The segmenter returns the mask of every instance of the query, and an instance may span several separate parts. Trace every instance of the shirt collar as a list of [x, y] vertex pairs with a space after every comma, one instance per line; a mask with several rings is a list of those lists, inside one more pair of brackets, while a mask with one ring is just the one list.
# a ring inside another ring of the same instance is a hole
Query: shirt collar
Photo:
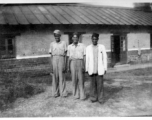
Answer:
[[[78, 42], [77, 46], [79, 46], [81, 44]], [[73, 44], [72, 42], [72, 46], [76, 46]]]
[[100, 46], [98, 44], [95, 46], [92, 44], [92, 47], [96, 47]]
[[61, 39], [60, 42], [56, 42], [55, 40], [55, 43], [60, 44], [61, 43]]

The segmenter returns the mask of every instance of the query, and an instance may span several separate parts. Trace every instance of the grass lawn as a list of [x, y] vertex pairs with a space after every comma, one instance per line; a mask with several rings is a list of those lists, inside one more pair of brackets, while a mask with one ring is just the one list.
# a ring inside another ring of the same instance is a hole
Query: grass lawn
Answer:
[[152, 101], [151, 103], [152, 97], [152, 68], [147, 68], [145, 69], [140, 69], [127, 71], [125, 72], [109, 73], [104, 76], [105, 80], [104, 82], [105, 96], [105, 102], [102, 104], [97, 103], [99, 102], [91, 103], [89, 101], [89, 89], [90, 81], [87, 75], [85, 77], [85, 89], [87, 96], [87, 100], [83, 101], [78, 100], [74, 100], [72, 96], [72, 89], [71, 78], [69, 74], [66, 74], [67, 86], [67, 90], [70, 95], [66, 98], [51, 98], [51, 77], [49, 74], [49, 70], [29, 70], [17, 72], [1, 72], [0, 75], [0, 110], [1, 108], [0, 117], [39, 117], [44, 116], [42, 117], [53, 116], [93, 116], [148, 116], [152, 115]]

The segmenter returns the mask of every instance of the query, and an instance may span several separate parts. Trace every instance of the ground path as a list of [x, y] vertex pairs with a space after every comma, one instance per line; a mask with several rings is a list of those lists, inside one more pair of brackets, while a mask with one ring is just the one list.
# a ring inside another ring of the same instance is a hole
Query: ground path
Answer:
[[[14, 107], [5, 111], [1, 113], [0, 114], [1, 117], [39, 117], [60, 116], [140, 116], [147, 116], [152, 115], [152, 101], [151, 103], [152, 95], [152, 91], [151, 89], [152, 85], [152, 81], [147, 81], [145, 82], [137, 80], [131, 81], [119, 79], [114, 79], [116, 80], [105, 82], [105, 91], [106, 101], [102, 105], [98, 103], [90, 103], [89, 100], [84, 101], [76, 100], [73, 99], [71, 94], [69, 94], [68, 98], [52, 98], [51, 95], [51, 86], [48, 86], [45, 92], [38, 95], [36, 95], [28, 99], [19, 98], [14, 104]], [[67, 85], [68, 91], [70, 91], [71, 82], [68, 82]], [[89, 82], [86, 82], [85, 86], [87, 90], [89, 86]], [[145, 86], [147, 84], [146, 89], [142, 89], [146, 87]], [[87, 93], [89, 92], [88, 90]]]
[[[74, 100], [71, 93], [72, 89], [71, 87], [72, 87], [71, 81], [67, 81], [67, 89], [70, 95], [66, 98], [52, 98], [51, 95], [51, 86], [47, 86], [46, 91], [40, 94], [33, 96], [32, 97], [27, 99], [21, 98], [17, 99], [14, 104], [12, 108], [7, 110], [0, 113], [0, 117], [34, 117], [65, 116], [69, 117], [70, 116], [104, 116], [152, 116], [152, 78], [151, 74], [146, 76], [146, 80], [144, 76], [128, 76], [124, 74], [124, 78], [123, 79], [115, 78], [111, 79], [107, 79], [104, 83], [105, 89], [105, 101], [103, 104], [95, 103], [90, 103], [88, 99], [84, 101], [76, 100]], [[110, 73], [116, 71], [123, 71], [135, 69], [140, 68], [144, 68], [151, 67], [152, 65], [152, 64], [146, 64], [144, 65], [137, 65], [112, 69], [111, 68], [108, 72]], [[85, 82], [85, 87], [87, 95], [88, 95], [89, 91], [89, 80]]]

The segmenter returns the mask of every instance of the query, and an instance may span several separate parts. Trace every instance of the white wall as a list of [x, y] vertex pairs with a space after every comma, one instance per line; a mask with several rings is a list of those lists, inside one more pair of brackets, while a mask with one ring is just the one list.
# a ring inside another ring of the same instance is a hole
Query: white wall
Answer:
[[100, 34], [99, 38], [99, 42], [97, 43], [103, 44], [108, 52], [111, 51], [111, 35], [113, 34]]
[[[111, 44], [110, 39], [111, 41], [111, 35], [113, 34], [101, 34], [99, 35], [99, 39], [98, 43], [103, 44], [105, 46], [107, 51], [110, 51], [111, 49]], [[92, 42], [91, 38], [92, 34], [83, 34], [82, 37], [82, 43], [83, 43], [87, 46], [91, 44], [92, 44]]]
[[92, 34], [85, 34], [81, 35], [81, 37], [82, 43], [86, 45], [87, 46], [91, 44], [92, 44], [91, 38]]
[[140, 50], [144, 49], [142, 50], [146, 49], [150, 49], [150, 34], [146, 33], [142, 33], [134, 34], [136, 33], [131, 33], [127, 35], [128, 41], [128, 49], [129, 51], [134, 50], [142, 49]]
[[[24, 33], [19, 36], [16, 37], [16, 55], [18, 59], [25, 58], [29, 58], [40, 57], [49, 56], [48, 52], [49, 50], [50, 43], [55, 40], [54, 37], [54, 35], [49, 32], [35, 32], [30, 31], [25, 33]], [[63, 40], [67, 42], [68, 42], [68, 36], [66, 35], [62, 35], [61, 40]]]

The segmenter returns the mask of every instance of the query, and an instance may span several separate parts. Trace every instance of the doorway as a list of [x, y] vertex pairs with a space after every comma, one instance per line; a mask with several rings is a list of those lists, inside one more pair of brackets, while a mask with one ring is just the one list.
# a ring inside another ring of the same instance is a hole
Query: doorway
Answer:
[[112, 44], [111, 42], [112, 46], [112, 60], [115, 64], [116, 63], [120, 62], [120, 36], [118, 35], [113, 35], [112, 38], [112, 42], [111, 40]]
[[112, 35], [111, 38], [111, 59], [112, 57], [111, 61], [112, 59], [111, 63], [113, 63], [113, 65], [118, 64], [126, 64], [127, 60], [127, 39], [126, 35]]

